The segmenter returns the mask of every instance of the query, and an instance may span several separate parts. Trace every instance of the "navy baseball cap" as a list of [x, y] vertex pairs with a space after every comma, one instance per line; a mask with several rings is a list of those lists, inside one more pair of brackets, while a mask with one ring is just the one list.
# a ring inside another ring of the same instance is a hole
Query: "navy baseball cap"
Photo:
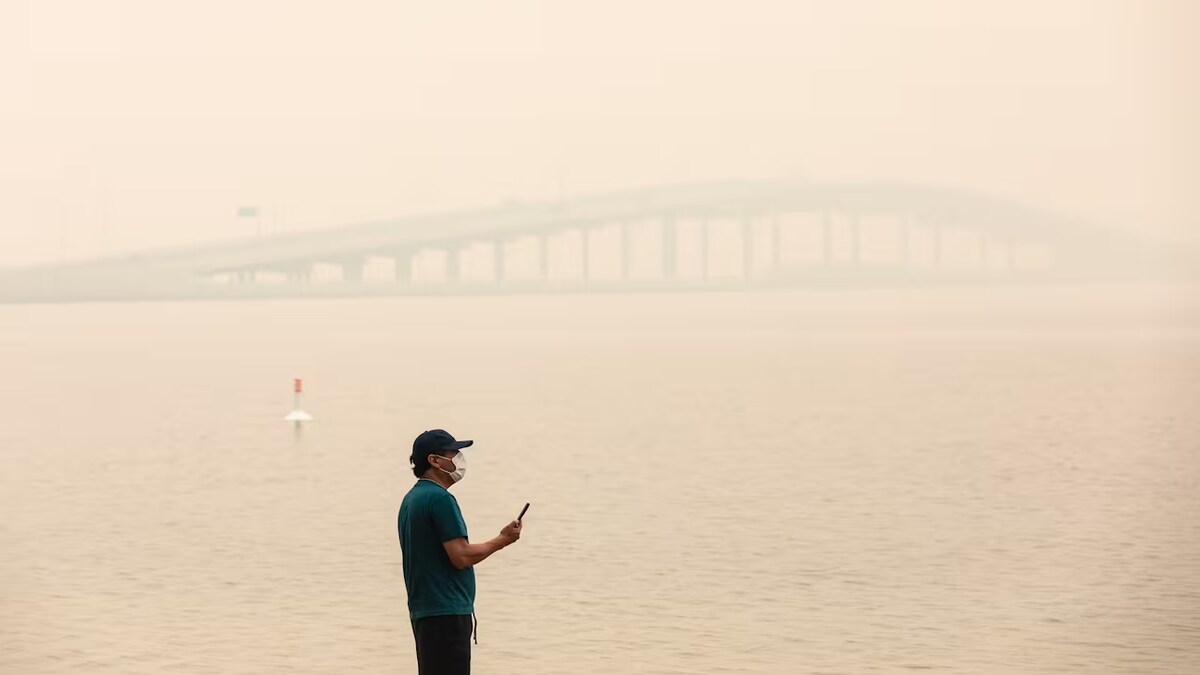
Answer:
[[436, 454], [448, 450], [459, 450], [473, 445], [473, 440], [457, 440], [449, 433], [441, 429], [426, 431], [417, 436], [413, 444], [412, 454], [409, 458], [415, 466], [425, 465], [429, 454]]

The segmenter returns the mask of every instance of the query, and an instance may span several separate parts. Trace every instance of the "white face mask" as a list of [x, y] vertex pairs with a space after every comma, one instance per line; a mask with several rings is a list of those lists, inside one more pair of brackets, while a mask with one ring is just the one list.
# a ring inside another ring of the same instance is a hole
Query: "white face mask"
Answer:
[[466, 463], [464, 454], [460, 451], [450, 460], [456, 468], [452, 471], [447, 471], [439, 466], [438, 469], [448, 474], [453, 484], [461, 480], [465, 476], [466, 468]]

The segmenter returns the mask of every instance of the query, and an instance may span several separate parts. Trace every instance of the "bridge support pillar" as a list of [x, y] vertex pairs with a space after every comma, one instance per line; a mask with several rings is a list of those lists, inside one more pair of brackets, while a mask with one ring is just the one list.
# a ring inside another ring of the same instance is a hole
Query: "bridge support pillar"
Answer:
[[493, 242], [493, 272], [494, 282], [498, 285], [503, 284], [505, 276], [505, 241], [498, 239]]
[[676, 224], [673, 218], [667, 217], [662, 222], [662, 239], [661, 243], [662, 261], [662, 270], [664, 278], [673, 279], [676, 275], [676, 263], [677, 259], [676, 242]]
[[585, 227], [580, 229], [581, 247], [581, 281], [585, 284], [589, 281], [590, 275], [589, 262], [590, 264], [590, 249], [589, 244], [590, 230]]
[[773, 214], [771, 224], [771, 261], [772, 271], [780, 269], [781, 264], [781, 244], [779, 214]]
[[829, 210], [822, 211], [822, 234], [821, 238], [822, 246], [822, 262], [826, 267], [832, 264], [832, 217]]
[[549, 276], [549, 247], [548, 243], [549, 235], [543, 234], [538, 237], [539, 254], [538, 258], [540, 270], [540, 278], [544, 281], [548, 280]]
[[752, 219], [748, 216], [743, 218], [741, 227], [742, 231], [743, 275], [744, 279], [748, 280], [752, 277], [754, 260], [754, 236]]
[[632, 228], [629, 222], [623, 222], [621, 225], [621, 244], [622, 248], [621, 255], [621, 279], [628, 282], [630, 276], [632, 253]]
[[852, 263], [857, 266], [861, 260], [860, 214], [853, 213], [850, 218], [851, 257]]

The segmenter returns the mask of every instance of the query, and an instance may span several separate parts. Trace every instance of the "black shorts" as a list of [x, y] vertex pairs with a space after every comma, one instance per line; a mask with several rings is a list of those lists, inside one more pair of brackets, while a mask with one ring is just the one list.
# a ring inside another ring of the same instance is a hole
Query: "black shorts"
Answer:
[[469, 615], [446, 615], [421, 618], [412, 622], [415, 641], [419, 675], [469, 675], [470, 671], [472, 624], [473, 617]]

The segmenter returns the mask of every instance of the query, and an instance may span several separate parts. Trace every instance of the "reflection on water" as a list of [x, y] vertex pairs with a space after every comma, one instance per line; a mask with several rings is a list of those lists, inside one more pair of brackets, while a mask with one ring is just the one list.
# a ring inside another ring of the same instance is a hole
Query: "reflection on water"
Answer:
[[[1189, 403], [1200, 399], [1200, 354], [1194, 296], [1012, 293], [991, 295], [986, 309], [970, 296], [796, 295], [658, 299], [574, 298], [0, 308], [0, 460], [0, 511], [0, 673], [262, 673], [415, 672], [394, 525], [399, 499], [412, 481], [406, 458], [413, 435], [435, 425], [475, 439], [468, 478], [455, 488], [474, 538], [489, 537], [530, 501], [523, 541], [479, 566], [477, 670], [498, 673], [792, 673], [796, 672], [1187, 673], [1200, 652], [1200, 453], [1200, 424]], [[305, 377], [313, 422], [287, 429], [292, 377]]]

